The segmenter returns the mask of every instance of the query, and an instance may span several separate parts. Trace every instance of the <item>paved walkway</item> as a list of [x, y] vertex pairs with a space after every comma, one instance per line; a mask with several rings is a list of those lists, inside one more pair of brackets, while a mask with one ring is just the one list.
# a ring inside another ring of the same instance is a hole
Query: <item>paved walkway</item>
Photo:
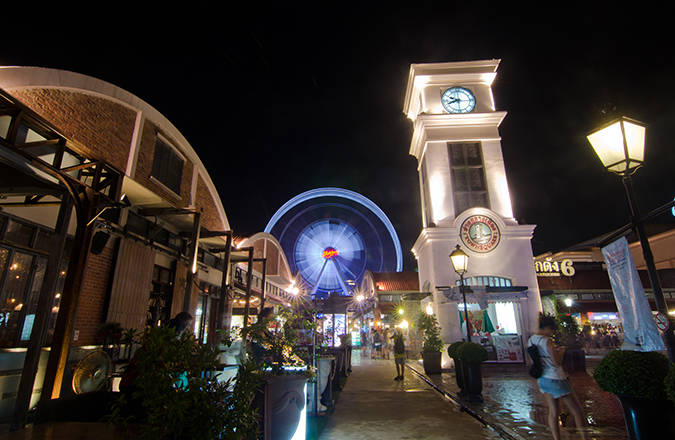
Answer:
[[445, 398], [410, 370], [406, 370], [405, 381], [393, 381], [396, 372], [393, 360], [373, 360], [361, 358], [360, 350], [354, 350], [352, 361], [352, 372], [319, 439], [363, 440], [432, 439], [445, 439], [480, 440], [501, 438], [496, 432], [465, 412], [460, 411], [460, 406]]
[[[483, 403], [471, 403], [457, 396], [459, 388], [453, 371], [439, 375], [425, 376], [421, 363], [409, 361], [406, 367], [454, 402], [462, 406], [463, 410], [469, 413], [499, 432], [502, 438], [519, 440], [526, 439], [548, 439], [552, 437], [547, 426], [548, 409], [544, 397], [539, 391], [536, 381], [525, 372], [498, 373], [483, 369]], [[589, 424], [589, 431], [591, 439], [614, 440], [628, 439], [621, 406], [616, 396], [601, 390], [588, 373], [575, 373], [570, 375], [570, 381], [582, 404]], [[574, 427], [573, 418], [569, 416], [563, 403], [561, 409], [563, 424], [562, 435], [563, 439], [581, 438]]]
[[[546, 424], [548, 412], [547, 405], [534, 380], [523, 371], [496, 372], [484, 367], [483, 403], [473, 403], [459, 397], [454, 372], [450, 371], [439, 375], [425, 376], [421, 363], [408, 360], [405, 381], [393, 381], [396, 371], [392, 361], [361, 359], [360, 350], [354, 350], [352, 364], [353, 370], [319, 439], [377, 440], [382, 439], [501, 439], [516, 440], [552, 438]], [[590, 438], [600, 440], [628, 440], [620, 403], [616, 397], [599, 389], [588, 372], [571, 374], [570, 380], [584, 407], [589, 426]], [[581, 437], [576, 431], [572, 417], [567, 417], [566, 408], [562, 405], [562, 439], [576, 439]]]

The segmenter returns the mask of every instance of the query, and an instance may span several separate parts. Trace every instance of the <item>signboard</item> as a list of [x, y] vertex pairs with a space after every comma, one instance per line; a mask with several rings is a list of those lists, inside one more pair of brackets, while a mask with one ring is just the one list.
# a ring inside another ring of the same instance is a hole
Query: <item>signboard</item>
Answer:
[[575, 270], [573, 266], [573, 261], [569, 259], [565, 259], [560, 262], [554, 261], [552, 261], [550, 257], [543, 261], [535, 261], [535, 272], [538, 277], [559, 277], [563, 275], [571, 277], [575, 274]]
[[496, 335], [492, 334], [491, 338], [497, 353], [497, 362], [524, 362], [523, 351], [520, 336], [516, 334], [510, 335]]
[[659, 312], [657, 312], [655, 316], [655, 322], [657, 327], [660, 331], [664, 332], [668, 329], [670, 324], [669, 320], [667, 316]]
[[652, 312], [630, 251], [626, 238], [623, 237], [602, 249], [617, 307], [625, 332], [625, 339], [621, 348], [625, 350], [644, 351], [656, 351], [665, 350], [665, 346], [656, 327]]

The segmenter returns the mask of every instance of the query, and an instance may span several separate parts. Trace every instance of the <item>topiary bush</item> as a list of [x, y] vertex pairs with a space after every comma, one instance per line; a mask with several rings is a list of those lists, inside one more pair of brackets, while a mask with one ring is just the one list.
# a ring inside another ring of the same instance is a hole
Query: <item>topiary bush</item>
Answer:
[[665, 379], [665, 389], [668, 399], [675, 402], [675, 366], [671, 365]]
[[477, 343], [471, 342], [467, 342], [457, 348], [457, 357], [464, 362], [485, 362], [488, 358], [488, 353], [486, 348]]
[[466, 342], [463, 341], [458, 341], [453, 343], [448, 346], [447, 352], [450, 358], [454, 359], [458, 358], [457, 354], [457, 350]]
[[657, 352], [643, 352], [616, 350], [605, 356], [593, 373], [593, 377], [600, 388], [605, 391], [615, 394], [626, 395], [650, 399], [666, 399], [666, 386], [664, 382], [669, 372], [669, 362], [667, 357]]

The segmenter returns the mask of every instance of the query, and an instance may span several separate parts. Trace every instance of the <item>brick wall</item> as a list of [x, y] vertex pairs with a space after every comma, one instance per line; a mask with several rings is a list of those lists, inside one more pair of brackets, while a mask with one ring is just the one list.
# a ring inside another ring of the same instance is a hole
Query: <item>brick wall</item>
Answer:
[[220, 217], [212, 196], [208, 189], [206, 184], [201, 175], [198, 175], [195, 202], [195, 206], [197, 210], [202, 210], [202, 216], [201, 220], [203, 226], [212, 231], [221, 231], [223, 228], [223, 222]]
[[103, 98], [65, 90], [51, 89], [12, 90], [12, 95], [57, 127], [65, 136], [81, 144], [86, 153], [108, 162], [120, 170], [125, 171], [136, 117], [136, 112], [112, 101]]
[[[116, 251], [108, 245], [100, 255], [88, 254], [87, 268], [85, 274], [74, 326], [74, 330], [79, 332], [79, 339], [71, 343], [75, 345], [90, 345], [97, 344], [97, 329], [99, 324], [105, 321], [105, 309], [113, 271], [113, 258]], [[113, 246], [117, 247], [116, 240]]]

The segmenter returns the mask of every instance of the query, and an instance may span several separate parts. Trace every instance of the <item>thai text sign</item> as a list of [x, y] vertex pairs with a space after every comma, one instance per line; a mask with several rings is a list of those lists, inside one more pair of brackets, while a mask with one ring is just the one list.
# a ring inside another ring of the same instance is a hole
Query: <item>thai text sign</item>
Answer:
[[573, 266], [573, 261], [569, 259], [565, 259], [560, 262], [554, 261], [547, 257], [546, 261], [535, 261], [535, 267], [536, 275], [540, 277], [559, 277], [563, 275], [572, 277], [575, 273], [575, 270]]
[[626, 238], [622, 238], [601, 249], [602, 250], [620, 318], [623, 324], [625, 333], [625, 340], [621, 348], [625, 350], [644, 351], [654, 351], [665, 350], [664, 344], [656, 327], [652, 312], [630, 251]]

